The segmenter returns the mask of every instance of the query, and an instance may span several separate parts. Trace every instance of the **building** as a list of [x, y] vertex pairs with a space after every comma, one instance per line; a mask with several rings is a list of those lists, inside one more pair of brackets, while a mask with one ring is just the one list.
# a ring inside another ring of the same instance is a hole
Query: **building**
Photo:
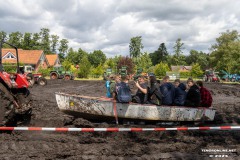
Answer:
[[49, 67], [58, 66], [60, 66], [61, 65], [60, 60], [57, 54], [53, 54], [49, 55], [46, 55], [47, 60], [49, 63]]
[[192, 70], [192, 66], [171, 66], [171, 71], [174, 72], [190, 72]]
[[[37, 70], [38, 72], [39, 68], [44, 68], [44, 69], [49, 67], [49, 63], [43, 51], [44, 50], [28, 50], [18, 49], [19, 62], [24, 65], [29, 65], [33, 67], [36, 72]], [[14, 49], [2, 49], [2, 62], [4, 63], [8, 63], [13, 64], [17, 63], [16, 50]]]

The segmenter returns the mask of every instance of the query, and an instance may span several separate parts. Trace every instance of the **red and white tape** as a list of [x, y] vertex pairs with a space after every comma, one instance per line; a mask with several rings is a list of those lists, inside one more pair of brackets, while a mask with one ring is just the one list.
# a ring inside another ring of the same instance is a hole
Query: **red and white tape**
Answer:
[[0, 127], [0, 130], [5, 131], [50, 131], [67, 132], [73, 131], [80, 132], [133, 132], [152, 131], [170, 131], [177, 130], [175, 131], [188, 130], [240, 130], [240, 126], [220, 126], [216, 127], [186, 127], [168, 128], [56, 128], [38, 127]]

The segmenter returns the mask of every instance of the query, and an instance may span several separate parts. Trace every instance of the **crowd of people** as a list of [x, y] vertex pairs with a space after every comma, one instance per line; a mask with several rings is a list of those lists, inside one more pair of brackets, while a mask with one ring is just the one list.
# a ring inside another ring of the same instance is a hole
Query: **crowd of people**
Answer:
[[203, 86], [203, 81], [198, 81], [195, 83], [190, 77], [187, 81], [187, 84], [181, 83], [180, 79], [176, 79], [173, 84], [170, 81], [170, 77], [166, 76], [162, 79], [162, 83], [155, 78], [154, 74], [149, 74], [148, 77], [144, 76], [138, 76], [137, 80], [134, 82], [137, 89], [136, 94], [132, 94], [129, 84], [129, 77], [126, 75], [121, 76], [119, 75], [110, 75], [107, 80], [105, 84], [107, 91], [106, 96], [115, 100], [120, 103], [128, 103], [130, 102], [144, 104], [167, 105], [183, 106], [196, 107], [211, 107], [213, 99], [209, 90]]

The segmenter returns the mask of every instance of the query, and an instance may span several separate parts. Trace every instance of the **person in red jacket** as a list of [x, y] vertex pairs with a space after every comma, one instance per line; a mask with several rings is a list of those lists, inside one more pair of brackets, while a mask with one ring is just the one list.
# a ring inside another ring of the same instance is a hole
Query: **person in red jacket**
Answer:
[[201, 95], [201, 104], [199, 104], [203, 107], [211, 107], [213, 99], [212, 100], [212, 96], [209, 90], [204, 87], [203, 88], [203, 83], [202, 81], [198, 81], [195, 83], [199, 86]]

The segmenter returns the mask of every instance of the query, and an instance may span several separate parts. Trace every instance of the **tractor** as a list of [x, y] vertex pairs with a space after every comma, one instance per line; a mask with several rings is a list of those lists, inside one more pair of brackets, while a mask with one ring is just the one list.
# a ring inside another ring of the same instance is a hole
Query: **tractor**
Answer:
[[[2, 39], [0, 42], [0, 125], [3, 126], [15, 126], [20, 121], [26, 121], [31, 119], [32, 103], [30, 92], [28, 89], [29, 85], [26, 75], [22, 74], [20, 70], [19, 63], [18, 51], [17, 47], [11, 44], [6, 42]], [[16, 64], [17, 69], [15, 73], [8, 73], [4, 71], [4, 68], [2, 62], [2, 47], [4, 43], [12, 47], [16, 50], [16, 59], [17, 63]]]
[[27, 79], [30, 84], [31, 88], [34, 84], [37, 84], [41, 86], [43, 86], [47, 84], [47, 80], [45, 79], [41, 73], [32, 73], [34, 72], [34, 68], [30, 65], [24, 65], [26, 66], [21, 66], [20, 68], [21, 72], [27, 76]]
[[107, 77], [111, 75], [109, 74], [112, 74], [113, 73], [111, 68], [107, 68], [103, 75], [103, 80], [107, 80]]
[[70, 80], [74, 80], [74, 74], [70, 71], [65, 71], [63, 67], [61, 66], [56, 66], [58, 67], [54, 67], [52, 71], [50, 71], [50, 79], [59, 79]]
[[119, 70], [119, 75], [124, 76], [126, 76], [128, 74], [127, 71], [127, 66], [122, 66]]
[[220, 73], [218, 72], [216, 72], [212, 70], [207, 70], [206, 69], [205, 74], [203, 78], [204, 81], [207, 82], [220, 82], [220, 78], [218, 74]]

